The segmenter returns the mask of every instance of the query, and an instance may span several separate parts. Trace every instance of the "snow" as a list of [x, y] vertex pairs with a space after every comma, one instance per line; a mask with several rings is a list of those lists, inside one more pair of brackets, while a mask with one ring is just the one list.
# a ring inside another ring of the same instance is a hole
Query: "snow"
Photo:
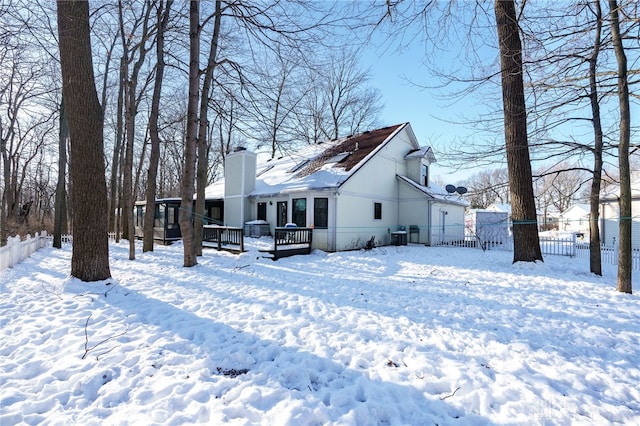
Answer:
[[129, 262], [127, 242], [111, 246], [112, 280], [88, 284], [69, 277], [71, 249], [43, 249], [15, 267], [0, 273], [0, 424], [102, 425], [145, 424], [319, 425], [324, 424], [392, 425], [573, 424], [581, 425], [640, 424], [640, 302], [637, 296], [615, 292], [615, 267], [605, 267], [603, 278], [589, 274], [586, 260], [548, 255], [544, 263], [512, 265], [510, 252], [413, 245], [328, 254], [320, 252], [272, 261], [257, 250], [271, 246], [272, 239], [248, 239], [248, 251], [240, 255], [206, 250], [196, 267], [182, 268], [182, 245], [159, 246]]
[[[293, 154], [274, 159], [264, 155], [258, 155], [256, 167], [256, 177], [255, 188], [251, 191], [250, 196], [266, 196], [288, 192], [302, 191], [315, 189], [336, 188], [353, 172], [348, 172], [332, 163], [329, 169], [319, 170], [309, 175], [301, 176], [297, 173], [302, 166], [313, 160], [326, 150], [344, 142], [346, 138], [306, 146]], [[225, 194], [225, 179], [220, 179], [205, 188], [205, 199], [223, 199]]]

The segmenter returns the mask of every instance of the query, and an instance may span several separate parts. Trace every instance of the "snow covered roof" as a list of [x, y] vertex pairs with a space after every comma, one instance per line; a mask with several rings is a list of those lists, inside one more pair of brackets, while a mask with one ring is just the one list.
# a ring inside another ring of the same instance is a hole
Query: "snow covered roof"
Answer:
[[414, 158], [427, 158], [431, 164], [432, 163], [436, 162], [435, 156], [431, 147], [427, 146], [424, 146], [412, 151], [408, 153], [405, 157], [405, 159]]
[[458, 195], [449, 193], [443, 188], [435, 184], [430, 184], [429, 188], [420, 184], [405, 176], [399, 175], [395, 175], [398, 179], [408, 184], [423, 193], [435, 200], [437, 200], [445, 203], [468, 207], [469, 203]]
[[[615, 183], [607, 187], [608, 188], [602, 191], [601, 197], [601, 201], [609, 202], [618, 200], [620, 193], [620, 187], [619, 183]], [[632, 172], [631, 177], [631, 193], [633, 198], [640, 198], [640, 172]]]
[[[512, 208], [511, 204], [501, 203], [494, 203], [487, 207], [486, 210], [490, 211], [501, 212], [505, 212], [509, 214], [510, 216], [512, 213]], [[536, 214], [539, 216], [543, 216], [544, 214], [541, 210], [537, 209], [536, 210]]]
[[590, 205], [585, 203], [578, 203], [570, 206], [568, 209], [561, 213], [562, 217], [574, 216], [578, 217], [588, 215], [590, 214]]
[[501, 212], [505, 212], [509, 214], [511, 214], [511, 204], [495, 203], [489, 206], [488, 206], [486, 210], [491, 211]]
[[[389, 140], [399, 131], [410, 124], [407, 123], [396, 125], [307, 146], [296, 152], [284, 157], [263, 161], [257, 160], [255, 189], [248, 196], [265, 196], [291, 192], [337, 188], [351, 176]], [[224, 178], [205, 188], [205, 199], [222, 199], [224, 195]]]

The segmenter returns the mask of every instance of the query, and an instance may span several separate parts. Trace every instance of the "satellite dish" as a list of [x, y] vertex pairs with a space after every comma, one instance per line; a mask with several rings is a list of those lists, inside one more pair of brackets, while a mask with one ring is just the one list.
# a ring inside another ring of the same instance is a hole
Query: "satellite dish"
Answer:
[[467, 188], [462, 186], [458, 186], [455, 191], [460, 195], [465, 195], [463, 194], [467, 193]]
[[456, 187], [453, 185], [449, 184], [448, 186], [447, 184], [445, 188], [447, 192], [451, 194], [455, 192], [456, 192]]

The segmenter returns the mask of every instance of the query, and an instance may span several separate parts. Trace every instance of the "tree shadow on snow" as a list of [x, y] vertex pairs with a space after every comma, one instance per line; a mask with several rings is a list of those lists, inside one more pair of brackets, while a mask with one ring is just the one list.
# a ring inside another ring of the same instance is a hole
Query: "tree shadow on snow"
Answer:
[[[210, 384], [214, 400], [220, 404], [216, 409], [224, 413], [228, 419], [238, 418], [260, 423], [260, 414], [275, 415], [271, 410], [280, 410], [275, 405], [295, 401], [291, 422], [310, 424], [333, 422], [344, 422], [366, 424], [448, 424], [454, 421], [458, 424], [489, 424], [488, 420], [474, 414], [464, 412], [440, 398], [429, 399], [415, 387], [387, 382], [369, 377], [365, 371], [357, 371], [328, 358], [293, 347], [288, 347], [279, 342], [261, 338], [256, 335], [189, 311], [187, 307], [179, 307], [118, 284], [118, 291], [111, 291], [99, 300], [121, 311], [129, 327], [129, 337], [133, 336], [137, 327], [155, 328], [160, 338], [149, 344], [159, 346], [155, 349], [166, 360], [176, 355], [195, 358], [210, 371], [210, 377], [201, 378]], [[212, 290], [199, 287], [199, 291], [208, 293]], [[162, 366], [162, 361], [155, 361], [154, 366]], [[207, 310], [199, 307], [198, 314]], [[389, 364], [389, 368], [400, 368]]]

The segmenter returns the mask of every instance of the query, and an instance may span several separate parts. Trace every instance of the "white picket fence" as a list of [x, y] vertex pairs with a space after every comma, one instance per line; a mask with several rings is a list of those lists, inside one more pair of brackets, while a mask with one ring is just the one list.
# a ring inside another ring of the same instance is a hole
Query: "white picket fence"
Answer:
[[33, 237], [29, 235], [23, 240], [18, 236], [8, 238], [7, 245], [0, 248], [0, 271], [13, 267], [18, 263], [29, 257], [38, 250], [47, 246], [50, 244], [51, 238], [44, 230], [40, 233], [36, 233]]
[[[37, 233], [32, 238], [29, 234], [23, 241], [20, 236], [8, 238], [7, 245], [0, 248], [0, 271], [13, 267], [18, 263], [29, 257], [39, 249], [52, 245], [53, 241], [53, 235], [48, 234], [44, 229], [41, 233]], [[71, 244], [73, 240], [72, 234], [63, 234], [61, 237], [62, 244]], [[116, 242], [116, 234], [112, 232], [108, 234], [110, 244]]]
[[[8, 238], [7, 245], [0, 248], [0, 271], [10, 268], [14, 266], [29, 257], [39, 249], [52, 245], [54, 237], [43, 230], [41, 233], [36, 233], [33, 237], [29, 235], [23, 240], [18, 236]], [[65, 234], [61, 236], [62, 244], [71, 244], [73, 239], [71, 234]]]
[[[541, 249], [543, 255], [556, 255], [580, 258], [589, 258], [590, 254], [589, 243], [580, 238], [576, 234], [551, 237], [547, 236], [539, 236]], [[496, 239], [495, 241], [490, 239], [482, 240], [476, 237], [468, 236], [461, 240], [451, 236], [439, 236], [441, 242], [437, 242], [432, 245], [437, 246], [447, 246], [477, 248], [485, 250], [498, 250], [513, 251], [513, 237]], [[617, 265], [618, 261], [618, 249], [617, 245], [609, 246], [601, 244], [601, 260], [603, 264]], [[640, 250], [634, 249], [632, 252], [632, 270], [640, 270]]]

